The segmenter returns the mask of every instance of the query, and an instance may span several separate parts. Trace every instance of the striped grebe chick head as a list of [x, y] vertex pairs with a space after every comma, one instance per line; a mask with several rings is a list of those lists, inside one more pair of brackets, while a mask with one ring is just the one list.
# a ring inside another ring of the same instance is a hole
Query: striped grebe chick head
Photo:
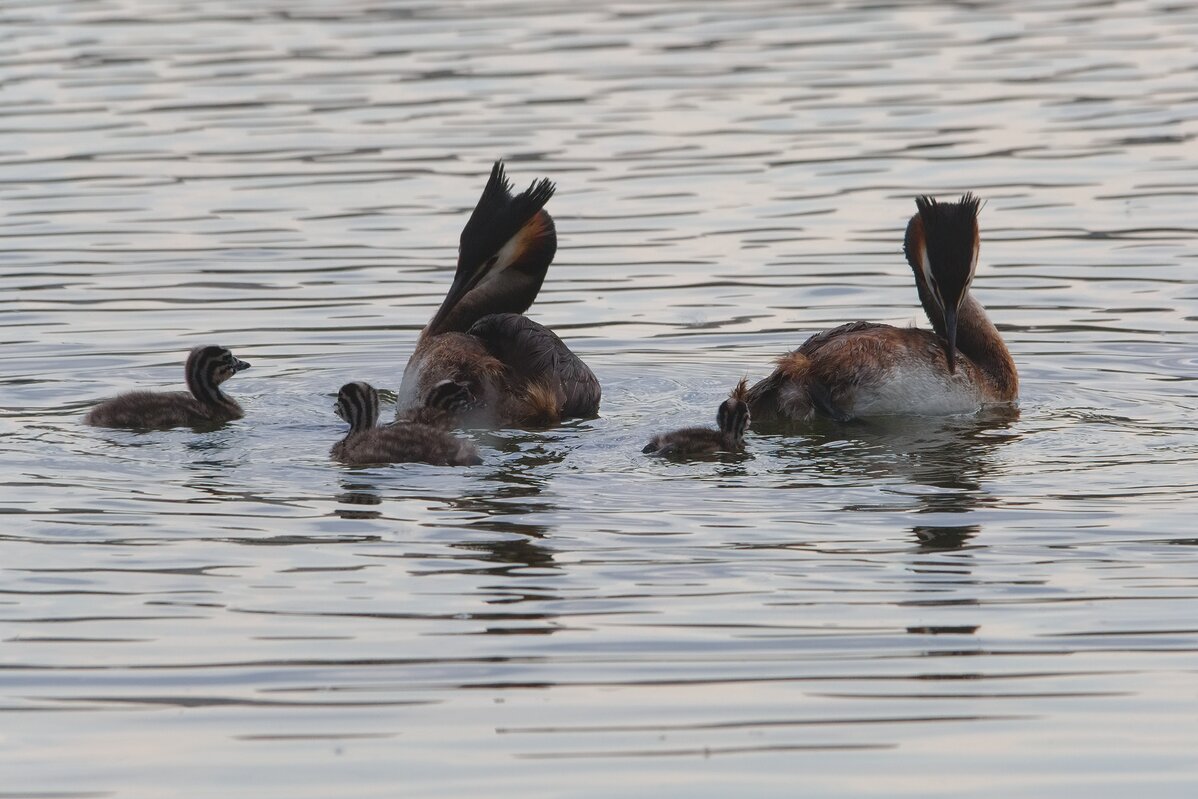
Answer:
[[365, 382], [359, 381], [345, 384], [340, 388], [334, 408], [334, 413], [349, 424], [352, 432], [369, 429], [376, 426], [379, 413], [379, 399], [377, 390]]
[[751, 421], [749, 408], [747, 400], [747, 378], [742, 378], [726, 400], [722, 402], [717, 412], [717, 422], [720, 432], [739, 445], [743, 443], [745, 433]]
[[195, 347], [191, 352], [185, 365], [186, 382], [189, 389], [196, 398], [208, 402], [221, 402], [224, 398], [219, 389], [220, 385], [237, 373], [250, 367], [250, 364], [235, 357], [228, 348], [213, 345]]
[[950, 371], [955, 368], [958, 311], [976, 271], [980, 242], [977, 217], [981, 206], [979, 198], [968, 192], [957, 202], [940, 202], [929, 196], [916, 197], [917, 212], [908, 224], [904, 246], [906, 256], [915, 274], [921, 297], [928, 296], [940, 312], [944, 330], [938, 330], [947, 341], [946, 354]]

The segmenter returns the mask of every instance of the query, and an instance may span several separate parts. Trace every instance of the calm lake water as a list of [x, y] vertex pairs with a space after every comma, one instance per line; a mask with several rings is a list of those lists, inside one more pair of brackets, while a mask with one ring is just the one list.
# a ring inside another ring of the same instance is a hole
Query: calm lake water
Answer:
[[[706, 797], [753, 796], [1192, 797], [1198, 789], [1198, 324], [1198, 8], [1173, 2], [904, 3], [199, 3], [115, 1], [68, 4], [9, 2], [0, 7], [0, 774], [3, 799], [218, 797]], [[557, 181], [558, 256], [531, 316], [559, 331], [605, 384], [601, 417], [552, 430], [481, 435], [485, 466], [343, 469], [326, 456], [344, 426], [331, 412], [336, 387], [357, 378], [394, 390], [416, 336], [449, 286], [460, 228], [498, 157], [518, 187], [545, 175]], [[1024, 380], [1019, 414], [752, 433], [745, 458], [671, 465], [639, 454], [653, 432], [712, 419], [727, 389], [820, 329], [854, 319], [925, 324], [900, 244], [916, 193], [954, 197], [971, 189], [986, 199], [976, 291], [1009, 342]], [[214, 432], [105, 432], [80, 425], [86, 407], [123, 389], [179, 387], [187, 349], [219, 342], [254, 364], [230, 384], [247, 417]]]

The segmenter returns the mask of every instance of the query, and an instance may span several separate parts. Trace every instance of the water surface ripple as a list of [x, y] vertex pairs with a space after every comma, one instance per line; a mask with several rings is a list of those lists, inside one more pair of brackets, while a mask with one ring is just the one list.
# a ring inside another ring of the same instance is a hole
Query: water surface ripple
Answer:
[[[0, 797], [13, 798], [272, 797], [760, 796], [1189, 797], [1198, 787], [1197, 467], [1198, 320], [1197, 10], [1182, 3], [526, 3], [114, 2], [6, 4], [0, 11], [0, 652]], [[337, 386], [356, 378], [394, 389], [415, 337], [448, 287], [461, 226], [497, 156], [517, 184], [553, 177], [560, 251], [532, 315], [561, 333], [604, 381], [602, 416], [548, 431], [487, 434], [481, 468], [338, 468], [326, 456], [342, 426], [330, 411]], [[638, 450], [654, 431], [709, 420], [726, 390], [817, 330], [852, 319], [923, 324], [900, 241], [916, 193], [985, 197], [976, 291], [1009, 342], [1024, 378], [1020, 413], [752, 433], [746, 457], [681, 465], [649, 461]], [[185, 351], [221, 342], [255, 365], [230, 385], [248, 415], [218, 431], [139, 434], [82, 427], [83, 409], [122, 389], [178, 386]]]

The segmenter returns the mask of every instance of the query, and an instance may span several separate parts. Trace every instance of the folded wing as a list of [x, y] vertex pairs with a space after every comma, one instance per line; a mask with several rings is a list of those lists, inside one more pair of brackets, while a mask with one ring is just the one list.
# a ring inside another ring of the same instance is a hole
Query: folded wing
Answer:
[[588, 417], [597, 414], [601, 396], [600, 382], [582, 360], [575, 355], [559, 337], [546, 327], [520, 314], [507, 313], [489, 315], [479, 319], [468, 332], [482, 340], [488, 351], [507, 366], [511, 383], [523, 385], [541, 383], [559, 389], [564, 399], [561, 413], [565, 417]]

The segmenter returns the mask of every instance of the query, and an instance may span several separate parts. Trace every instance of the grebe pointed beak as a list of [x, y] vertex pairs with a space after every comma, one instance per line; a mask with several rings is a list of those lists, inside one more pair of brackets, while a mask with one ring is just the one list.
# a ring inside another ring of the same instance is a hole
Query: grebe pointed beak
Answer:
[[944, 307], [943, 312], [946, 336], [946, 348], [945, 348], [947, 363], [950, 373], [955, 371], [956, 342], [957, 334], [957, 307], [953, 305]]
[[250, 368], [251, 364], [247, 362], [241, 360], [234, 357], [233, 369], [235, 373]]

